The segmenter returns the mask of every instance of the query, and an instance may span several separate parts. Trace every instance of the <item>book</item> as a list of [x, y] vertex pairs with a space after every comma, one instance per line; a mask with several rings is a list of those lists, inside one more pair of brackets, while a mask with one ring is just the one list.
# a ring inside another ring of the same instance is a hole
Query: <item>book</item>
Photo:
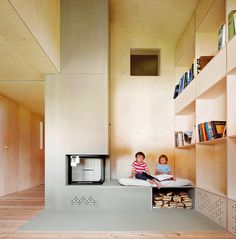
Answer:
[[151, 175], [159, 181], [172, 180], [174, 179], [174, 176], [173, 175], [165, 174], [161, 174], [157, 175]]
[[235, 25], [234, 19], [234, 15], [236, 11], [236, 10], [232, 10], [228, 15], [228, 41], [230, 41], [233, 37], [235, 34], [235, 29], [234, 25]]
[[236, 32], [236, 10], [233, 14], [234, 26], [234, 35]]
[[175, 99], [178, 95], [179, 89], [179, 85], [178, 83], [175, 87], [173, 99]]
[[184, 75], [182, 75], [181, 79], [180, 77], [179, 88], [178, 95], [183, 91], [184, 87]]
[[175, 134], [175, 146], [178, 147], [184, 146], [183, 132], [181, 131], [176, 131]]
[[226, 43], [226, 25], [224, 24], [222, 25], [221, 25], [218, 31], [218, 51], [224, 47]]
[[200, 142], [204, 141], [203, 136], [202, 127], [200, 122], [198, 125], [198, 130], [199, 142]]
[[215, 139], [214, 138], [214, 134], [212, 129], [211, 122], [206, 122], [204, 123], [205, 127], [207, 136], [207, 140]]
[[184, 131], [183, 133], [184, 145], [188, 145], [191, 144], [192, 137], [193, 133], [193, 131]]
[[223, 131], [222, 137], [226, 137], [227, 133], [227, 126], [226, 123]]
[[203, 140], [204, 141], [208, 140], [207, 139], [206, 131], [204, 123], [201, 123], [202, 132]]
[[197, 64], [198, 62], [198, 70], [201, 71], [211, 60], [214, 56], [202, 56], [198, 59]]
[[215, 139], [220, 138], [222, 137], [225, 129], [226, 123], [226, 121], [211, 121], [211, 124], [214, 136]]
[[185, 72], [184, 75], [184, 88], [186, 88], [189, 82], [188, 77], [188, 72]]
[[192, 75], [193, 79], [194, 79], [200, 71], [199, 68], [198, 64], [198, 60], [199, 59], [195, 58], [192, 64], [191, 70], [192, 68], [192, 74], [193, 76]]

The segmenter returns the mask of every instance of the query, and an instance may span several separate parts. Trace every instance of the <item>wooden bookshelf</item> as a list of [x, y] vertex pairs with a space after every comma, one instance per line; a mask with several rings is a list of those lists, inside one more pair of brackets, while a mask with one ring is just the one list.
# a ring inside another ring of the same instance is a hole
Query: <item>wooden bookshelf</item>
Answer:
[[[181, 93], [180, 98], [175, 100], [175, 130], [184, 129], [191, 127], [191, 125], [196, 125], [196, 144], [192, 145], [177, 147], [175, 149], [175, 173], [186, 178], [195, 177], [196, 187], [205, 191], [210, 194], [219, 196], [225, 200], [224, 205], [227, 205], [227, 201], [232, 200], [236, 201], [236, 161], [235, 157], [236, 153], [236, 102], [235, 98], [236, 92], [236, 35], [228, 43], [227, 38], [227, 29], [228, 15], [232, 10], [236, 10], [236, 0], [209, 0], [207, 1], [201, 1], [195, 13], [196, 19], [194, 57], [207, 56], [214, 55], [213, 59], [204, 67], [194, 80], [194, 86], [185, 89], [186, 91]], [[226, 121], [227, 131], [226, 137], [199, 142], [197, 124], [215, 120], [220, 121]], [[218, 52], [218, 31], [222, 23], [226, 23], [226, 45]], [[225, 217], [229, 221], [231, 214], [230, 209], [225, 208]], [[232, 231], [226, 222], [225, 227]], [[234, 216], [236, 219], [236, 212], [234, 212]]]

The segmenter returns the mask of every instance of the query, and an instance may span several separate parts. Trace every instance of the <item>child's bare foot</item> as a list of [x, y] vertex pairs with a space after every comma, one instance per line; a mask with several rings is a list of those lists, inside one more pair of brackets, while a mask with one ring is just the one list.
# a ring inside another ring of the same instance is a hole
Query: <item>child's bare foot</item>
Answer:
[[156, 181], [154, 181], [157, 186], [157, 187], [159, 190], [162, 186], [163, 185], [159, 182], [155, 180]]
[[148, 182], [153, 185], [155, 182], [153, 180], [147, 179]]

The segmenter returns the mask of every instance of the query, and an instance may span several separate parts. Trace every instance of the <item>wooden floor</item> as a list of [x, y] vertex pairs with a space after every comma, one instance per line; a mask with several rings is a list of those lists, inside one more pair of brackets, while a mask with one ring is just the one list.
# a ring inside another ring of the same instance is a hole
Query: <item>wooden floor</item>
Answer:
[[236, 236], [234, 236], [227, 231], [223, 232], [214, 232], [180, 233], [158, 233], [146, 232], [142, 233], [128, 232], [97, 232], [99, 233], [83, 232], [73, 233], [67, 232], [63, 233], [55, 232], [36, 232], [20, 232], [16, 231], [19, 227], [31, 219], [39, 213], [44, 209], [44, 186], [40, 185], [31, 189], [11, 194], [0, 198], [0, 239], [35, 239], [33, 238], [42, 239], [48, 238], [51, 239], [55, 239], [59, 238], [66, 239], [73, 239], [77, 238], [86, 239], [92, 239], [96, 238], [101, 239], [118, 239], [122, 238], [133, 239], [141, 238], [152, 239], [156, 238], [163, 239], [231, 239], [236, 239]]

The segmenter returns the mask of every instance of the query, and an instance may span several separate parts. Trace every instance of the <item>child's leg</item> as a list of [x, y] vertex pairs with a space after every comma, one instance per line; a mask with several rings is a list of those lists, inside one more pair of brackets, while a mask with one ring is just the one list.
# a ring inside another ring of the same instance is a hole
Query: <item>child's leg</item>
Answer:
[[162, 186], [162, 185], [158, 180], [154, 179], [152, 180], [154, 184], [155, 183], [157, 186], [159, 190]]
[[150, 175], [144, 172], [143, 171], [142, 176], [143, 178], [147, 178], [142, 180], [147, 180], [148, 182], [152, 184], [156, 184], [159, 189], [160, 187], [161, 189], [162, 185], [157, 179]]
[[135, 178], [140, 179], [146, 181], [148, 179], [147, 175], [143, 173], [138, 173], [140, 174], [136, 174], [135, 177]]

